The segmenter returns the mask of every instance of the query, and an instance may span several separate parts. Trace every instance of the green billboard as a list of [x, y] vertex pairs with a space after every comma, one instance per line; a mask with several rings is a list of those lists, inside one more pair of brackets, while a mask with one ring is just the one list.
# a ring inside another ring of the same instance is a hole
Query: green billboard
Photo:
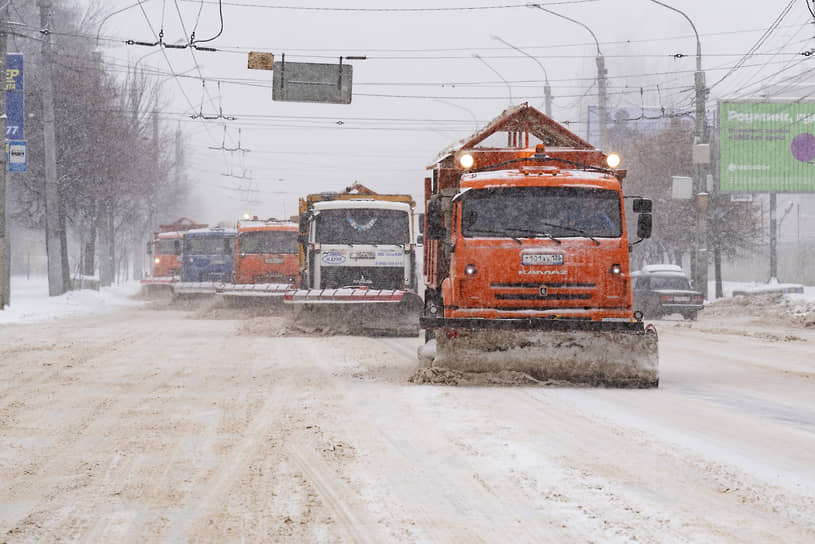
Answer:
[[815, 102], [758, 102], [724, 101], [719, 103], [720, 123], [720, 190], [744, 192], [815, 192]]

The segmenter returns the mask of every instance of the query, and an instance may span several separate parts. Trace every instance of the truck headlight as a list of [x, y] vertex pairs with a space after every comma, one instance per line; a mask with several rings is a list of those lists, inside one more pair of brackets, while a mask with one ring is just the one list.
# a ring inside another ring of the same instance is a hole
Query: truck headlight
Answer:
[[621, 267], [620, 265], [615, 263], [616, 264], [612, 264], [609, 270], [610, 274], [617, 275], [621, 274]]
[[465, 274], [471, 276], [475, 275], [477, 273], [477, 269], [475, 265], [473, 264], [467, 264], [465, 267]]

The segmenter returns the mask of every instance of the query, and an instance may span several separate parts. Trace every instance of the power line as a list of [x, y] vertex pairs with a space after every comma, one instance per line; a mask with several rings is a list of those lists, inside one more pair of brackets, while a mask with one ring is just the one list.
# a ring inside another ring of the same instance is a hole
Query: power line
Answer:
[[[378, 13], [422, 13], [499, 10], [508, 9], [529, 8], [529, 3], [517, 4], [506, 4], [483, 6], [469, 6], [426, 8], [358, 8], [336, 7], [313, 7], [282, 5], [271, 5], [251, 3], [233, 2], [217, 0], [217, 4], [248, 8], [261, 8], [275, 10], [320, 12]], [[552, 6], [580, 4], [597, 2], [599, 0], [554, 0], [540, 5]], [[214, 4], [216, 0], [180, 0], [187, 2], [198, 2]]]

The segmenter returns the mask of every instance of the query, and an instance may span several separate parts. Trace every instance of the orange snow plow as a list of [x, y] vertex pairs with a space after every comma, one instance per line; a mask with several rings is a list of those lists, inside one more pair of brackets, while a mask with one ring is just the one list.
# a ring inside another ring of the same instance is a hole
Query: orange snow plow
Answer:
[[189, 229], [202, 228], [206, 225], [196, 223], [185, 217], [171, 224], [159, 225], [159, 232], [154, 233], [154, 239], [147, 244], [147, 253], [152, 259], [152, 270], [151, 275], [141, 279], [142, 293], [148, 296], [169, 296], [173, 294], [173, 287], [180, 279], [182, 267], [183, 233]]
[[297, 239], [298, 226], [295, 222], [275, 219], [259, 220], [255, 217], [239, 221], [236, 226], [237, 236], [235, 247], [235, 263], [232, 283], [223, 285], [217, 292], [233, 305], [270, 305], [281, 301], [285, 293], [295, 287], [298, 272]]
[[[651, 235], [651, 201], [634, 197], [632, 209], [637, 216], [637, 241], [629, 243], [622, 186], [625, 172], [616, 168], [615, 156], [603, 153], [533, 108], [524, 104], [509, 110], [460, 146], [444, 152], [431, 167], [432, 177], [425, 180], [426, 208], [424, 267], [426, 289], [421, 327], [426, 330], [428, 343], [419, 350], [423, 364], [473, 372], [516, 370], [539, 380], [553, 380], [615, 386], [653, 387], [658, 385], [658, 354], [656, 329], [643, 323], [641, 313], [633, 311], [628, 254], [634, 244]], [[493, 147], [501, 132], [506, 133], [507, 147]]]

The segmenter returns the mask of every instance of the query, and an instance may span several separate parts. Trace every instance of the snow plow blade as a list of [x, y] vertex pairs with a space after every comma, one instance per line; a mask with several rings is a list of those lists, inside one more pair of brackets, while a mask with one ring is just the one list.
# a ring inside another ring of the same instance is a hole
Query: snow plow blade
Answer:
[[292, 290], [284, 295], [284, 302], [291, 305], [294, 310], [294, 321], [296, 325], [335, 334], [344, 334], [372, 336], [413, 336], [419, 333], [419, 317], [423, 304], [421, 298], [413, 292], [401, 290], [387, 290], [356, 288], [341, 288], [337, 289]]
[[295, 287], [291, 284], [279, 283], [265, 283], [261, 284], [225, 284], [221, 287], [216, 289], [216, 293], [229, 308], [264, 308], [268, 310], [281, 311], [283, 307], [283, 296]]
[[222, 289], [224, 285], [222, 282], [179, 282], [173, 285], [174, 294], [177, 296], [182, 295], [214, 295], [218, 289]]
[[173, 286], [177, 283], [178, 279], [177, 277], [169, 276], [163, 277], [153, 277], [143, 278], [140, 280], [141, 288], [141, 295], [146, 298], [161, 298], [171, 296], [173, 293]]
[[266, 283], [262, 284], [224, 284], [220, 287], [216, 289], [216, 293], [231, 297], [282, 297], [294, 287], [290, 284], [276, 283]]
[[422, 327], [436, 329], [436, 339], [419, 349], [419, 357], [425, 365], [475, 373], [511, 371], [523, 373], [539, 381], [561, 382], [599, 386], [644, 388], [657, 387], [659, 382], [657, 334], [652, 326], [644, 326], [642, 322], [609, 322], [543, 319], [494, 320], [422, 318]]

